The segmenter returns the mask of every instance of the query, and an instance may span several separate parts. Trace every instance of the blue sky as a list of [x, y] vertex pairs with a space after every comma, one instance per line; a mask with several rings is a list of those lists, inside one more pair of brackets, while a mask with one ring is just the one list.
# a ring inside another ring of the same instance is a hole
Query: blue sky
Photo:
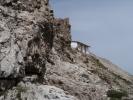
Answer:
[[72, 31], [71, 29], [72, 34], [72, 38], [73, 40], [77, 40], [87, 44], [89, 44], [93, 47], [91, 47], [91, 51], [97, 55], [108, 59], [125, 70], [133, 74], [133, 46], [133, 0], [50, 0], [52, 1], [51, 5], [53, 9], [54, 7], [55, 16], [63, 18], [68, 17], [70, 18], [70, 22], [72, 26]]

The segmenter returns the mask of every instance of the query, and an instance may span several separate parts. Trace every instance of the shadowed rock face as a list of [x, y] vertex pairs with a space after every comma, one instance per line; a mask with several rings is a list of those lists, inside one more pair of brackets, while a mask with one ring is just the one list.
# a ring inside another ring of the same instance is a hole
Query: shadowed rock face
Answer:
[[71, 35], [70, 30], [71, 32], [71, 26], [69, 22], [69, 18], [64, 18], [66, 19], [56, 19], [54, 20], [54, 24], [56, 27], [54, 29], [55, 34], [56, 32], [54, 40], [54, 46], [56, 50], [61, 52], [62, 51], [60, 50], [65, 51], [66, 48], [70, 47], [71, 39]]
[[[46, 68], [45, 67], [45, 63], [51, 48], [52, 48], [53, 34], [53, 26], [52, 22], [53, 18], [50, 13], [50, 9], [48, 4], [48, 0], [0, 0], [0, 80], [0, 89], [3, 90], [12, 86], [16, 84], [16, 79], [19, 79], [25, 76], [25, 75], [36, 74], [42, 77], [45, 73]], [[9, 87], [2, 85], [7, 83], [12, 84]], [[10, 79], [14, 80], [14, 82], [10, 82], [9, 81]]]
[[42, 77], [44, 76], [46, 70], [45, 65], [47, 58], [48, 60], [49, 53], [52, 47], [53, 43], [52, 40], [53, 42], [53, 31], [52, 33], [53, 28], [52, 23], [48, 23], [44, 22], [45, 23], [39, 23], [38, 28], [38, 30], [39, 28], [38, 33], [35, 33], [33, 38], [29, 41], [28, 40], [28, 45], [26, 55], [24, 58], [25, 64], [25, 71], [26, 75], [32, 75], [36, 74]]

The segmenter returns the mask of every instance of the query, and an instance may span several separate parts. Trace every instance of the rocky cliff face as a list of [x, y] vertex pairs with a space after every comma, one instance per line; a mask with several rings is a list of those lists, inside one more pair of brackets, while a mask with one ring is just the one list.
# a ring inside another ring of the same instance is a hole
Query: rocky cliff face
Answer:
[[71, 41], [71, 36], [70, 32], [71, 30], [71, 26], [68, 18], [64, 19], [60, 19], [54, 18], [53, 14], [53, 10], [50, 9], [48, 0], [1, 0], [0, 3], [0, 100], [54, 100], [52, 99], [59, 100], [107, 100], [108, 98], [106, 94], [109, 89], [124, 89], [128, 94], [128, 98], [132, 98], [133, 92], [133, 80], [131, 76], [127, 73], [120, 69], [110, 62], [102, 58], [98, 57], [93, 54], [86, 55], [76, 50], [72, 49], [70, 45]]
[[[53, 17], [51, 13], [51, 11], [48, 5], [48, 1], [46, 0], [32, 0], [32, 3], [31, 0], [2, 0], [4, 1], [0, 1], [0, 18], [1, 16], [0, 23], [0, 77], [1, 81], [0, 86], [0, 90], [6, 90], [6, 88], [10, 88], [11, 86], [16, 84], [19, 80], [27, 75], [37, 74], [39, 77], [43, 77], [46, 69], [45, 64], [49, 52], [52, 47], [53, 42], [50, 40], [53, 40], [53, 27], [52, 23]], [[11, 79], [11, 83], [10, 85], [10, 81]]]

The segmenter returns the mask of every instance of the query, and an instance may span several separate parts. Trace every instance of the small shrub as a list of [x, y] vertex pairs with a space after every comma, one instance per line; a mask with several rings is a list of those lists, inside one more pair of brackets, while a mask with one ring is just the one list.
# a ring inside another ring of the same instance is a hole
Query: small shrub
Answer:
[[16, 88], [17, 92], [18, 90], [17, 96], [18, 100], [22, 100], [21, 97], [21, 93], [23, 93], [27, 91], [27, 89], [28, 88], [24, 87], [18, 85]]
[[87, 79], [89, 79], [89, 76], [86, 74], [82, 74], [81, 76]]
[[26, 92], [27, 90], [27, 88], [25, 87], [19, 86], [19, 85], [15, 88], [19, 91], [17, 92]]
[[107, 92], [107, 96], [111, 98], [111, 100], [121, 100], [122, 97], [124, 97], [128, 96], [128, 93], [126, 91], [122, 90], [110, 90]]

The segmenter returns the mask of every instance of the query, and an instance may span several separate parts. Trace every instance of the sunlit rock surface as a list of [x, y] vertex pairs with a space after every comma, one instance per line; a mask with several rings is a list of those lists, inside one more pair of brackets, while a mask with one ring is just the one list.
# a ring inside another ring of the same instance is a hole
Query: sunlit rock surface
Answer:
[[133, 100], [133, 77], [129, 74], [107, 60], [99, 57], [91, 53], [87, 54], [81, 52], [76, 49], [71, 48], [71, 26], [69, 22], [69, 18], [65, 18], [63, 19], [54, 17], [54, 11], [50, 8], [49, 4], [49, 0], [0, 0], [0, 100], [108, 100], [107, 93], [108, 90], [113, 89], [117, 90], [122, 89], [128, 93], [128, 97], [124, 97], [129, 100]]
[[24, 83], [19, 83], [18, 86], [15, 87], [11, 90], [10, 90], [2, 96], [1, 95], [0, 100], [78, 100], [78, 99], [72, 96], [66, 94], [65, 91], [54, 86], [42, 85], [38, 84]]

